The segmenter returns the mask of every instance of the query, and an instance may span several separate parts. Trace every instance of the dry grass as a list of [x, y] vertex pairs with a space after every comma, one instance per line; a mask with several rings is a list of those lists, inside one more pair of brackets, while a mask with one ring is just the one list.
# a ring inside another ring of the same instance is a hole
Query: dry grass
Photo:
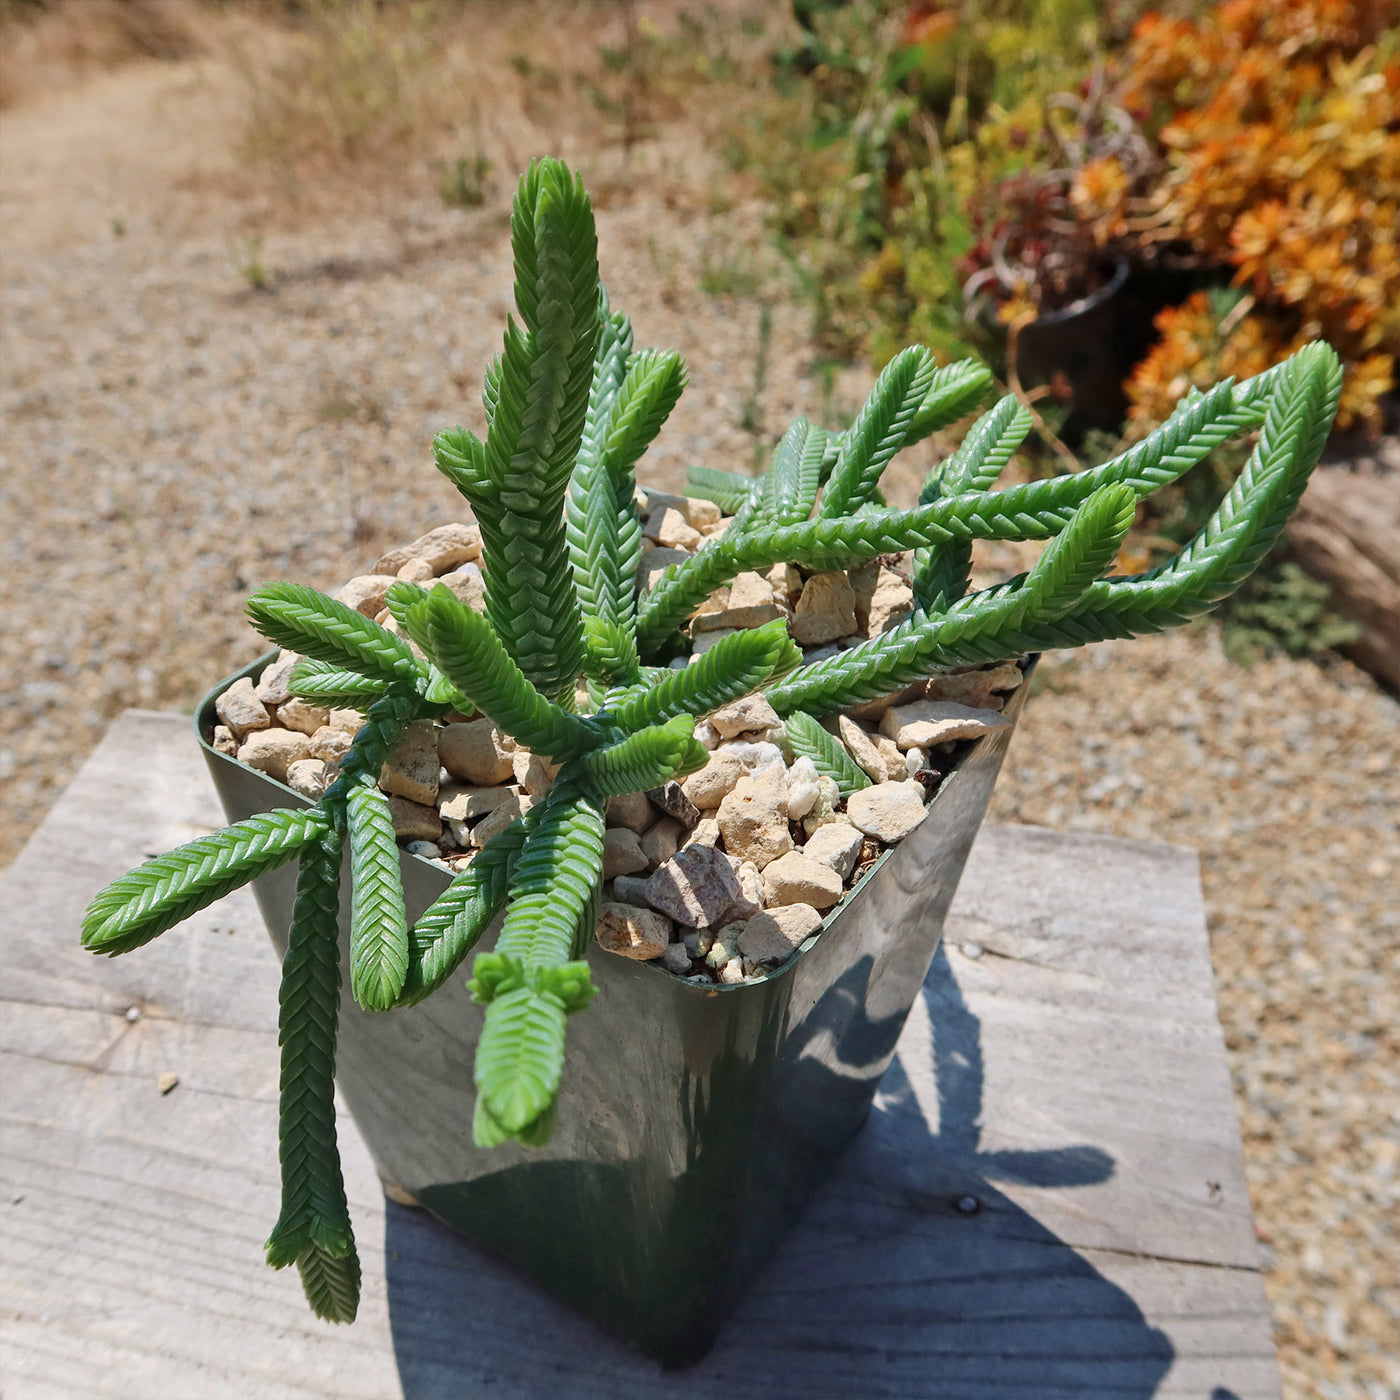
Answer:
[[8, 2], [0, 6], [0, 108], [15, 106], [64, 88], [93, 73], [108, 71], [140, 59], [178, 60], [196, 55], [205, 49], [213, 16], [187, 0], [84, 0], [53, 4]]

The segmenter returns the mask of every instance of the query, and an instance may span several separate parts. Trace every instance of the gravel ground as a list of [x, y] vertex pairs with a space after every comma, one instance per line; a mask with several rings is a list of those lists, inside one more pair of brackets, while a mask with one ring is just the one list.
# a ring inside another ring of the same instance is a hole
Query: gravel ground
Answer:
[[[0, 860], [14, 853], [113, 717], [128, 705], [188, 707], [259, 645], [238, 614], [249, 589], [274, 576], [334, 587], [393, 545], [455, 515], [455, 494], [429, 467], [430, 432], [458, 419], [479, 428], [479, 373], [498, 342], [511, 284], [505, 226], [498, 212], [451, 212], [435, 202], [272, 236], [261, 247], [275, 289], [256, 293], [238, 277], [229, 237], [243, 213], [190, 175], [163, 132], [193, 132], [201, 91], [176, 64], [128, 69], [7, 117], [0, 214], [5, 246], [0, 541], [8, 565], [0, 706]], [[1210, 624], [1179, 633], [1049, 658], [1041, 670], [992, 817], [1183, 843], [1201, 850], [1220, 992], [1288, 1396], [1378, 1400], [1400, 1394], [1400, 1336], [1398, 938], [1400, 708], [1355, 669], [1274, 660], [1245, 672], [1224, 659]], [[854, 401], [863, 376], [850, 373], [827, 395], [810, 367], [801, 312], [775, 306], [767, 377], [754, 407], [759, 303], [699, 290], [717, 258], [761, 261], [757, 208], [710, 209], [704, 152], [684, 140], [619, 165], [607, 151], [584, 158], [591, 179], [606, 167], [611, 193], [599, 217], [605, 275], [644, 343], [675, 345], [690, 357], [691, 387], [648, 465], [651, 481], [674, 490], [688, 461], [735, 467], [797, 410], [824, 417]], [[644, 193], [648, 158], [670, 178]]]

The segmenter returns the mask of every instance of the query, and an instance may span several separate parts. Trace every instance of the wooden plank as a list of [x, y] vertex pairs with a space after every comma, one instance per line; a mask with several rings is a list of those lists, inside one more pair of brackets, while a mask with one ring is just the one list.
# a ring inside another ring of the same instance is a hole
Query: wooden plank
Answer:
[[[978, 840], [939, 955], [867, 1128], [698, 1368], [665, 1374], [420, 1212], [385, 1203], [353, 1124], [341, 1121], [347, 1180], [366, 1273], [361, 1318], [352, 1329], [323, 1325], [306, 1312], [295, 1277], [261, 1265], [261, 1243], [276, 1214], [276, 960], [245, 891], [122, 960], [93, 959], [76, 946], [77, 921], [94, 890], [143, 855], [218, 825], [219, 815], [183, 719], [137, 712], [116, 725], [0, 884], [0, 966], [4, 966], [0, 1163], [0, 1385], [7, 1400], [442, 1397], [765, 1397], [1047, 1400], [1072, 1396], [1268, 1400], [1278, 1384], [1212, 987], [1194, 855], [1165, 846], [993, 827]], [[165, 1069], [181, 1077], [168, 1097], [155, 1087]]]

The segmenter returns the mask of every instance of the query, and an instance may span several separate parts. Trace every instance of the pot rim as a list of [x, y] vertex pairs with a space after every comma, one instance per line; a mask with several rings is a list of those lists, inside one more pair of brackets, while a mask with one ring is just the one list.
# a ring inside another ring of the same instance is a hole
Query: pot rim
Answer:
[[[754, 980], [733, 984], [694, 982], [666, 971], [657, 961], [635, 961], [644, 974], [664, 978], [703, 997], [751, 991], [792, 972], [799, 960], [809, 952], [852, 900], [901, 848], [898, 844], [886, 848], [858, 881], [844, 892], [837, 904], [823, 914], [821, 926], [805, 939], [781, 964]], [[271, 775], [238, 763], [236, 758], [215, 750], [206, 735], [206, 726], [212, 734], [215, 701], [237, 680], [254, 676], [277, 658], [280, 650], [274, 647], [220, 680], [199, 699], [192, 714], [192, 729], [208, 763], [227, 761], [285, 794], [295, 806], [310, 807], [314, 803]], [[976, 740], [959, 756], [927, 804], [926, 821], [959, 775], [968, 757], [992, 735]], [[400, 848], [400, 857], [416, 861], [439, 876], [449, 880], [456, 874], [430, 859]], [[1015, 694], [1022, 695], [1039, 661], [1039, 654], [1032, 653], [1019, 659], [1024, 679]]]

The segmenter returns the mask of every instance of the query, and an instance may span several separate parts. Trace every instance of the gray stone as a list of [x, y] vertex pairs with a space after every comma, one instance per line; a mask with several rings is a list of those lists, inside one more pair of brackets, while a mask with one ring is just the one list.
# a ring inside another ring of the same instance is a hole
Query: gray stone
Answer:
[[656, 548], [644, 553], [638, 566], [638, 576], [642, 593], [650, 590], [668, 565], [682, 562], [690, 557], [687, 551], [679, 549], [663, 548]]
[[514, 752], [503, 744], [504, 737], [491, 721], [485, 718], [446, 725], [437, 737], [440, 762], [451, 776], [473, 786], [498, 785], [512, 780], [514, 773]]
[[634, 874], [648, 868], [649, 862], [641, 847], [640, 840], [635, 832], [625, 827], [612, 827], [605, 831], [603, 854], [603, 879], [613, 879], [618, 876]]
[[387, 799], [396, 837], [402, 841], [425, 840], [437, 842], [442, 836], [442, 823], [435, 808], [414, 802], [401, 796], [393, 795]]
[[649, 867], [653, 869], [671, 859], [679, 848], [685, 829], [679, 821], [671, 817], [663, 817], [641, 836], [641, 848]]
[[853, 793], [847, 802], [847, 815], [852, 824], [861, 831], [887, 844], [893, 844], [907, 835], [923, 821], [927, 811], [917, 784], [905, 782], [886, 782]]
[[215, 707], [217, 716], [230, 731], [235, 739], [241, 742], [251, 733], [268, 729], [272, 723], [271, 717], [263, 702], [256, 697], [252, 680], [247, 677], [242, 677], [225, 690], [216, 700]]
[[794, 850], [771, 862], [763, 871], [763, 905], [767, 907], [807, 904], [817, 909], [829, 909], [842, 898], [844, 881], [834, 868]]
[[647, 791], [646, 796], [658, 810], [680, 822], [683, 827], [691, 830], [701, 819], [701, 811], [685, 793], [681, 782], [671, 780], [659, 787]]
[[690, 973], [692, 960], [684, 942], [676, 942], [668, 945], [661, 959], [661, 964], [668, 971], [679, 976], [684, 976]]
[[859, 860], [864, 840], [862, 832], [845, 820], [839, 820], [821, 826], [809, 836], [801, 850], [808, 859], [827, 865], [844, 881], [849, 879]]
[[630, 793], [613, 797], [608, 803], [606, 810], [606, 824], [611, 827], [624, 827], [639, 835], [647, 831], [654, 821], [656, 813], [646, 795], [642, 793]]
[[708, 927], [723, 923], [729, 911], [744, 896], [736, 875], [724, 854], [711, 846], [692, 844], [683, 848], [654, 872], [647, 881], [646, 902], [687, 927]]
[[748, 920], [738, 941], [738, 946], [743, 955], [756, 963], [782, 963], [808, 938], [822, 927], [822, 915], [817, 909], [807, 904], [795, 903], [764, 911]]
[[664, 956], [670, 943], [672, 924], [670, 919], [652, 909], [616, 902], [606, 902], [601, 905], [595, 931], [596, 942], [606, 951], [637, 960], [653, 960]]
[[616, 877], [612, 883], [612, 894], [617, 901], [641, 906], [647, 904], [646, 892], [648, 883], [648, 879], [627, 875]]

